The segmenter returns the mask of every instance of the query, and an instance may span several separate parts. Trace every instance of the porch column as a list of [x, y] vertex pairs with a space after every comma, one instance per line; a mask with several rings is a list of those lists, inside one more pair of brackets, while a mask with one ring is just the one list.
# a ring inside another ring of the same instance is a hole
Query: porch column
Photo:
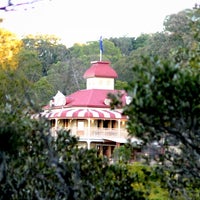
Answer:
[[120, 143], [116, 142], [116, 147], [119, 148], [120, 147]]
[[102, 156], [103, 156], [103, 146], [101, 144], [99, 147], [99, 155]]
[[55, 122], [55, 129], [57, 132], [58, 126], [58, 119], [56, 117]]
[[120, 126], [121, 123], [121, 120], [119, 118], [118, 123], [118, 137], [122, 137], [120, 135], [121, 124]]
[[59, 119], [55, 118], [55, 126], [53, 131], [52, 134], [53, 137], [57, 137], [58, 125], [58, 120]]
[[88, 138], [87, 143], [87, 149], [90, 149], [90, 146], [91, 142]]
[[90, 142], [91, 132], [91, 121], [89, 117], [88, 120], [88, 125], [87, 138], [87, 148], [90, 149], [90, 145], [91, 141]]
[[88, 118], [88, 130], [87, 137], [90, 138], [91, 136], [91, 120], [92, 119]]
[[108, 146], [107, 149], [106, 155], [109, 159], [111, 156], [111, 146]]

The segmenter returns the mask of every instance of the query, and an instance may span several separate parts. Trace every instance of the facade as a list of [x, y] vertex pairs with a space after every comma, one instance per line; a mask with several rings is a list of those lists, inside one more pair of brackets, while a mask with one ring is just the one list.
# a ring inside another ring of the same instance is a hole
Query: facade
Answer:
[[[110, 93], [115, 94], [120, 92], [122, 96], [122, 103], [124, 106], [127, 102], [128, 98], [125, 92], [114, 89], [114, 82], [118, 75], [112, 67], [111, 67], [109, 62], [101, 61], [98, 61], [91, 63], [91, 67], [85, 72], [84, 77], [86, 80], [86, 89], [75, 92], [67, 96], [65, 96], [59, 91], [50, 102], [49, 105], [45, 106], [42, 115], [49, 119], [52, 127], [52, 134], [56, 135], [58, 130], [63, 129], [70, 130], [71, 134], [79, 137], [79, 145], [88, 148], [97, 148], [100, 155], [105, 155], [110, 158], [112, 155], [114, 148], [119, 146], [127, 142], [128, 134], [126, 128], [127, 117], [122, 114], [122, 109], [111, 110], [110, 105], [110, 100], [107, 95]], [[137, 142], [137, 139], [133, 138], [131, 139]]]

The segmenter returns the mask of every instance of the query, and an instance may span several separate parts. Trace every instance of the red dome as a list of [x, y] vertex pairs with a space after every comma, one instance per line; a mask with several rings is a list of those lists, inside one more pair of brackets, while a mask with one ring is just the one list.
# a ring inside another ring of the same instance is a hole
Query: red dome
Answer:
[[111, 67], [109, 62], [103, 61], [98, 61], [94, 63], [93, 63], [91, 67], [85, 72], [83, 77], [85, 78], [98, 77], [113, 78], [117, 78], [118, 76], [115, 70]]

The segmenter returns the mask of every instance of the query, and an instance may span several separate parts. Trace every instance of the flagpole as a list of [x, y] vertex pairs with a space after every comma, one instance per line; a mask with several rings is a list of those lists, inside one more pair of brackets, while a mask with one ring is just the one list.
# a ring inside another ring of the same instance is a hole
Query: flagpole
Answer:
[[102, 61], [102, 50], [100, 48], [100, 61]]
[[103, 47], [103, 40], [101, 35], [99, 42], [100, 52], [100, 61], [102, 61]]

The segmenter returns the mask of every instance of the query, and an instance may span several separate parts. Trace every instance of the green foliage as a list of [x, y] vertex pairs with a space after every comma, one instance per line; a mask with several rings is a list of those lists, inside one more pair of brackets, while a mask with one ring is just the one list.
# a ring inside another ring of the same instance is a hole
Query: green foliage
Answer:
[[121, 53], [119, 48], [118, 47], [114, 47], [116, 46], [111, 42], [108, 40], [104, 40], [104, 51], [103, 58], [104, 60], [108, 60], [112, 63], [116, 63], [114, 62], [118, 61], [122, 54]]
[[123, 88], [127, 88], [128, 84], [126, 81], [124, 81], [116, 80], [115, 85], [115, 89], [120, 90], [125, 89]]
[[71, 76], [69, 73], [69, 67], [66, 62], [59, 62], [57, 63], [52, 65], [48, 72], [48, 73], [46, 78], [48, 82], [52, 85], [55, 91], [60, 91], [64, 94], [67, 94], [67, 92], [69, 88], [72, 84], [70, 80]]
[[134, 188], [133, 183], [138, 183], [138, 178], [137, 174], [131, 172], [128, 167], [127, 165], [118, 165], [114, 164], [116, 165], [110, 165], [109, 168], [107, 168], [104, 175], [106, 176], [106, 179], [101, 183], [104, 185], [105, 185], [106, 190], [104, 190], [104, 194], [102, 196], [103, 198], [101, 199], [136, 199], [145, 200], [145, 196], [143, 191], [142, 190], [138, 190]]
[[19, 65], [17, 70], [24, 74], [24, 75], [28, 81], [35, 82], [39, 80], [42, 76], [42, 64], [38, 57], [36, 52], [31, 50], [23, 49], [22, 48], [18, 56], [19, 62], [18, 66]]
[[23, 39], [23, 41], [25, 49], [32, 50], [36, 52], [37, 52], [39, 60], [41, 61], [42, 65], [42, 75], [45, 76], [46, 76], [48, 71], [50, 67], [53, 63], [57, 63], [58, 61], [62, 61], [67, 58], [66, 57], [68, 54], [68, 52], [65, 46], [61, 44], [59, 44], [59, 39], [54, 36], [44, 35], [40, 35], [34, 36], [30, 35]]
[[[86, 65], [92, 61], [95, 61], [100, 59], [99, 46], [99, 42], [97, 41], [91, 41], [93, 42], [89, 42], [86, 44], [76, 44], [72, 47], [70, 49], [70, 56], [73, 58], [78, 58], [84, 61], [86, 61], [85, 64]], [[103, 56], [103, 60], [107, 60], [111, 62], [111, 63], [115, 63], [121, 56], [121, 53], [119, 48], [115, 46], [113, 42], [107, 39], [104, 39], [103, 41], [104, 49]]]
[[[171, 46], [172, 48], [169, 59], [163, 59], [163, 54], [159, 56], [142, 57], [140, 61], [133, 67], [133, 75], [132, 80], [128, 85], [127, 91], [132, 97], [132, 102], [124, 108], [124, 114], [127, 114], [129, 118], [128, 125], [128, 130], [130, 134], [135, 135], [142, 139], [146, 145], [150, 145], [156, 140], [164, 151], [156, 158], [158, 163], [154, 171], [160, 175], [160, 183], [161, 187], [168, 187], [169, 194], [174, 199], [199, 199], [199, 189], [200, 185], [199, 168], [200, 163], [199, 160], [200, 154], [199, 147], [200, 139], [199, 135], [200, 131], [200, 108], [199, 104], [200, 100], [200, 87], [199, 36], [199, 9], [191, 11], [192, 17], [188, 18], [190, 27], [189, 37], [181, 42], [179, 47]], [[113, 101], [118, 106], [120, 102], [117, 95]], [[188, 13], [185, 13], [189, 17]]]
[[[135, 66], [134, 70], [139, 70], [135, 74], [134, 80], [131, 85], [133, 89], [131, 88], [133, 95], [133, 106], [130, 107], [135, 110], [133, 112], [140, 114], [140, 120], [142, 120], [144, 124], [155, 125], [159, 127], [164, 127], [173, 126], [176, 121], [175, 119], [180, 117], [185, 119], [184, 121], [189, 123], [188, 118], [188, 114], [191, 114], [191, 117], [195, 117], [198, 111], [199, 89], [199, 75], [198, 70], [194, 69], [182, 69], [179, 67], [168, 62], [161, 62], [155, 59], [156, 60], [144, 60], [143, 67], [139, 66]], [[143, 129], [141, 125], [141, 130], [143, 133]], [[150, 115], [153, 118], [149, 118]], [[174, 121], [172, 124], [172, 119]]]
[[187, 13], [187, 16], [190, 29], [188, 32], [182, 34], [182, 37], [188, 42], [185, 42], [185, 48], [182, 47], [177, 49], [172, 52], [172, 56], [173, 60], [175, 60], [176, 63], [180, 63], [181, 66], [186, 67], [190, 66], [190, 67], [194, 68], [198, 68], [199, 66], [200, 60], [199, 53], [200, 45], [199, 47], [200, 36], [199, 32], [200, 28], [200, 19], [199, 21], [200, 15], [200, 10], [198, 9], [194, 9], [194, 10]]
[[133, 71], [131, 70], [133, 65], [133, 59], [129, 57], [132, 57], [130, 56], [128, 57], [124, 57], [117, 61], [114, 65], [114, 69], [117, 71], [118, 75], [118, 80], [124, 82], [126, 81], [127, 82], [132, 80], [133, 75]]
[[2, 95], [0, 103], [0, 186], [0, 200], [35, 199], [87, 199], [129, 199], [145, 199], [142, 191], [134, 190], [132, 183], [137, 182], [137, 177], [129, 172], [128, 167], [121, 165], [110, 165], [106, 158], [97, 157], [97, 152], [93, 149], [90, 150], [77, 147], [77, 138], [70, 135], [70, 132], [63, 131], [57, 132], [57, 137], [52, 137], [49, 122], [45, 119], [41, 118], [38, 120], [31, 119], [31, 114], [38, 109], [35, 105], [29, 91], [26, 91], [27, 86], [19, 73], [14, 76], [12, 72], [10, 73], [4, 71], [0, 74], [3, 78], [1, 83], [6, 82], [7, 90], [1, 90]]
[[126, 37], [122, 37], [118, 38], [109, 38], [109, 41], [113, 42], [115, 46], [119, 48], [121, 52], [122, 55], [126, 55], [126, 56], [130, 54], [130, 52], [134, 49], [135, 39], [136, 38]]
[[[8, 99], [10, 99], [10, 96], [13, 96], [13, 98], [17, 98], [16, 99], [20, 97], [20, 99], [26, 98], [27, 95], [31, 85], [30, 84], [28, 80], [17, 70], [0, 70], [0, 83], [1, 87], [0, 92], [0, 99], [1, 103], [4, 103], [4, 107]], [[24, 106], [22, 102], [21, 103], [20, 102], [16, 101], [16, 106], [18, 102], [20, 105], [20, 108], [24, 108]]]
[[76, 44], [72, 47], [70, 49], [70, 54], [71, 58], [75, 58], [81, 60], [82, 63], [83, 61], [83, 65], [86, 65], [92, 61], [99, 60], [99, 45], [98, 41], [92, 41], [85, 44]]
[[134, 48], [134, 50], [136, 50], [140, 48], [145, 47], [148, 43], [149, 40], [151, 36], [147, 34], [141, 34], [140, 36], [136, 38]]
[[52, 84], [48, 82], [47, 77], [42, 77], [40, 80], [34, 83], [32, 88], [31, 89], [30, 93], [33, 94], [35, 94], [35, 100], [41, 104], [39, 105], [43, 105], [43, 106], [47, 104], [55, 94], [56, 92], [56, 91], [52, 85]]
[[113, 42], [115, 46], [119, 48], [121, 53], [123, 56], [127, 56], [130, 55], [131, 52], [138, 49], [139, 48], [143, 47], [148, 44], [147, 43], [147, 42], [150, 36], [151, 35], [145, 34], [141, 34], [140, 36], [135, 39], [136, 38], [128, 37], [113, 38], [109, 38], [109, 41]]
[[[93, 149], [89, 150], [77, 147], [77, 139], [69, 135], [69, 132], [63, 131], [59, 132], [56, 139], [50, 135], [48, 123], [47, 124], [42, 118], [41, 121], [30, 121], [27, 125], [27, 127], [20, 132], [24, 136], [17, 140], [21, 140], [21, 145], [15, 148], [16, 154], [8, 154], [7, 149], [2, 149], [1, 154], [3, 162], [1, 162], [1, 170], [0, 191], [1, 195], [0, 199], [83, 199], [135, 199], [145, 199], [142, 191], [135, 191], [131, 184], [137, 181], [137, 177], [133, 174], [131, 174], [126, 166], [118, 165], [109, 165], [108, 160], [100, 157], [96, 156], [97, 151]], [[21, 126], [24, 119], [23, 115], [19, 120], [18, 126]], [[0, 129], [4, 132], [6, 128], [2, 127]]]
[[55, 91], [60, 91], [64, 94], [68, 95], [76, 91], [81, 89], [85, 89], [85, 84], [86, 86], [85, 80], [83, 77], [84, 72], [86, 71], [86, 67], [83, 67], [83, 61], [79, 59], [73, 58], [72, 58], [67, 61], [63, 62], [58, 62], [57, 64], [53, 64], [48, 72], [47, 79], [52, 85], [53, 86]]
[[[33, 103], [32, 101], [33, 95], [31, 98], [29, 92], [31, 88], [30, 82], [23, 77], [16, 69], [16, 71], [2, 70], [0, 73], [0, 82], [1, 86], [0, 95], [0, 111], [1, 109], [0, 116], [0, 138], [1, 144], [0, 146], [1, 150], [11, 151], [13, 153], [17, 147], [18, 142], [20, 143], [18, 139], [24, 136], [23, 134], [29, 127], [29, 121], [27, 121], [27, 116], [29, 120], [28, 113], [33, 112], [33, 108], [33, 107], [29, 106]], [[34, 109], [38, 109], [35, 105]], [[20, 119], [23, 117], [23, 121]]]
[[123, 145], [125, 146], [120, 146], [119, 148], [115, 148], [113, 153], [114, 157], [114, 160], [118, 162], [127, 163], [129, 162], [127, 161], [130, 161], [132, 153], [132, 149], [130, 147]]
[[157, 173], [155, 173], [155, 166], [151, 167], [151, 166], [140, 164], [142, 163], [134, 163], [129, 166], [130, 173], [137, 174], [138, 178], [138, 183], [133, 183], [133, 188], [136, 190], [143, 191], [145, 195], [146, 193], [146, 198], [150, 200], [161, 200], [159, 199], [165, 200], [169, 200], [170, 198], [167, 188], [163, 188], [161, 185], [161, 180]]
[[[158, 167], [163, 169], [163, 183], [168, 183], [169, 190], [175, 199], [179, 198], [183, 193], [186, 199], [199, 199], [199, 195], [194, 191], [198, 190], [199, 186], [199, 146], [200, 108], [199, 104], [200, 100], [200, 82], [199, 63], [195, 63], [196, 67], [192, 68], [190, 65], [186, 66], [182, 66], [171, 61], [162, 61], [155, 58], [148, 59], [144, 59], [143, 66], [136, 66], [134, 69], [135, 75], [128, 91], [132, 94], [132, 101], [130, 105], [126, 107], [124, 111], [129, 117], [128, 128], [129, 132], [140, 137], [146, 143], [150, 143], [154, 141], [159, 141], [165, 150], [165, 154], [161, 156], [160, 161], [163, 164]], [[174, 147], [165, 139], [169, 136], [180, 145]], [[182, 163], [188, 163], [185, 165]]]
[[189, 9], [187, 10], [182, 11], [177, 14], [172, 14], [168, 16], [166, 16], [166, 17], [163, 24], [165, 28], [165, 31], [171, 32], [172, 33], [177, 34], [177, 33], [182, 35], [183, 34], [189, 33], [190, 31], [189, 18], [187, 16], [188, 11], [189, 13]]

